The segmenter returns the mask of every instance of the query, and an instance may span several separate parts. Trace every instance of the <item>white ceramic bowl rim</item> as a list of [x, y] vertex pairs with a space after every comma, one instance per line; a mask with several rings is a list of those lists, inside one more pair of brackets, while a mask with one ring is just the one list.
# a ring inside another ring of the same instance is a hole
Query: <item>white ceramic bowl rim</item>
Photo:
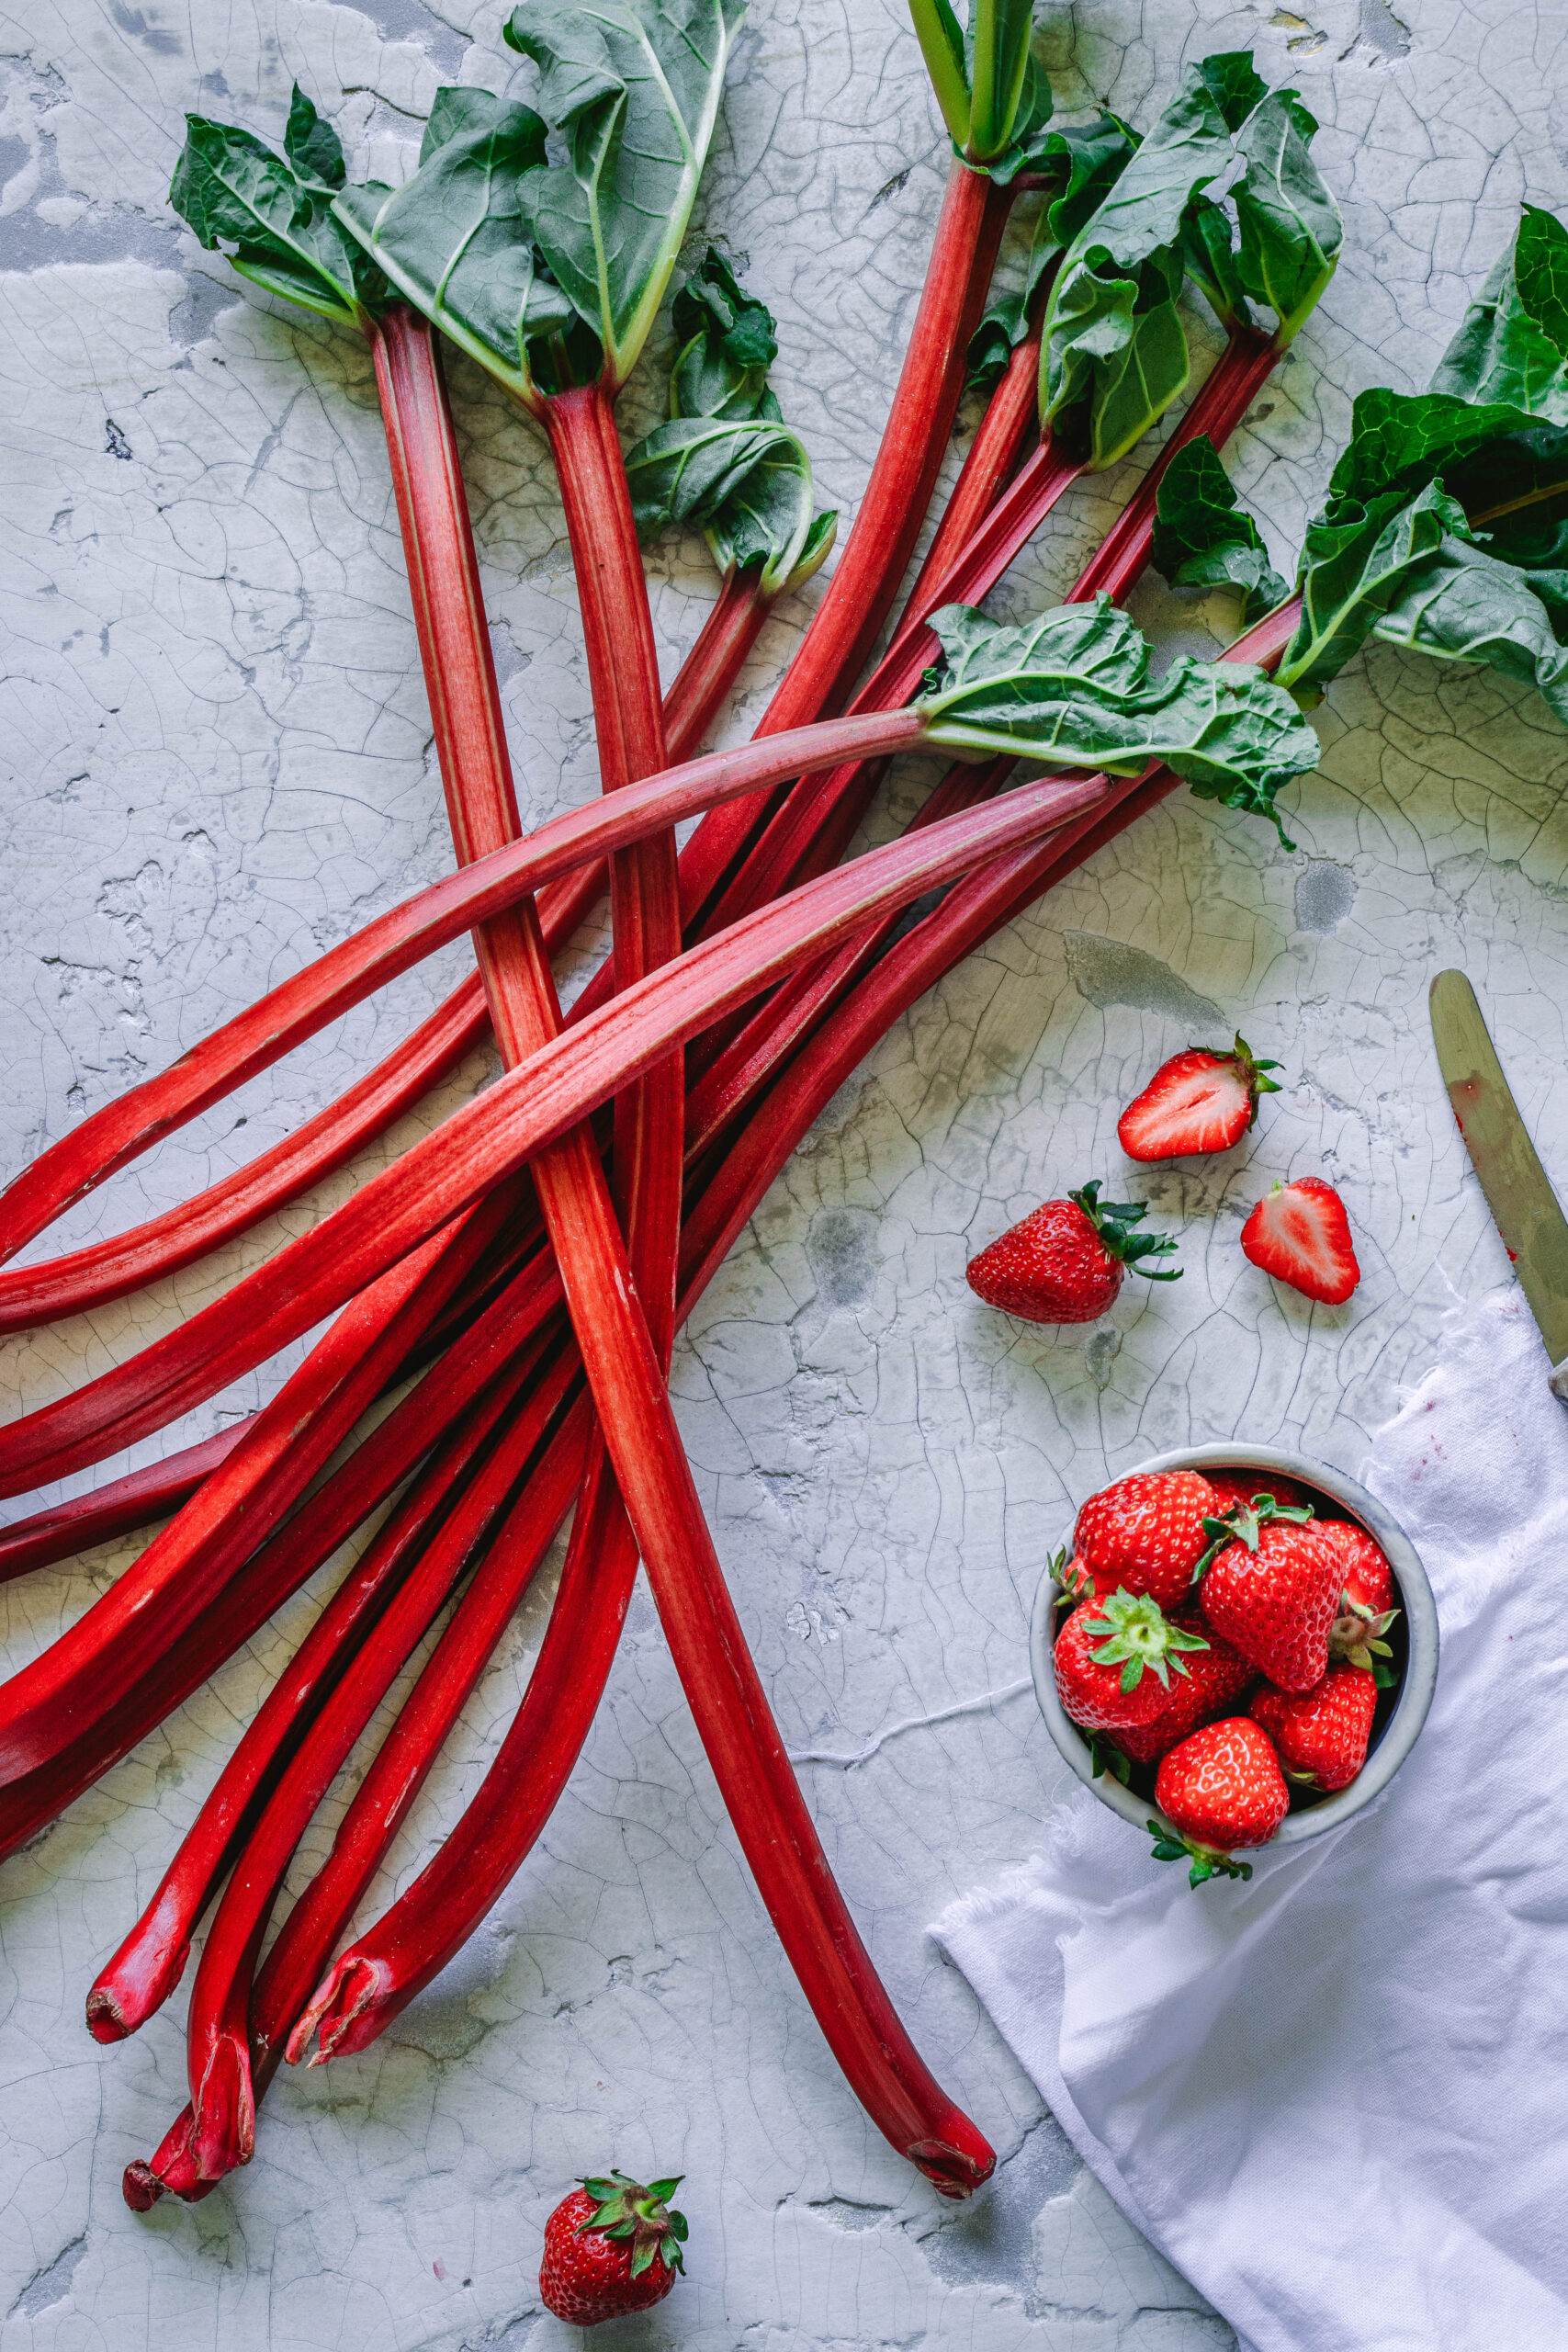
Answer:
[[[1427, 1717], [1437, 1679], [1439, 1632], [1431, 1589], [1418, 1555], [1401, 1526], [1371, 1495], [1344, 1474], [1303, 1455], [1239, 1442], [1169, 1451], [1143, 1463], [1122, 1476], [1147, 1475], [1184, 1468], [1202, 1470], [1219, 1468], [1275, 1473], [1318, 1489], [1366, 1528], [1386, 1555], [1397, 1582], [1408, 1634], [1408, 1657], [1399, 1698], [1357, 1781], [1319, 1804], [1288, 1815], [1269, 1845], [1285, 1846], [1318, 1838], [1354, 1816], [1381, 1794], [1411, 1750]], [[1063, 1710], [1055, 1685], [1052, 1651], [1055, 1587], [1048, 1568], [1037, 1592], [1031, 1626], [1031, 1663], [1037, 1697], [1054, 1742], [1066, 1762], [1100, 1799], [1142, 1832], [1158, 1811], [1151, 1799], [1139, 1797], [1107, 1772], [1095, 1779], [1087, 1739]]]

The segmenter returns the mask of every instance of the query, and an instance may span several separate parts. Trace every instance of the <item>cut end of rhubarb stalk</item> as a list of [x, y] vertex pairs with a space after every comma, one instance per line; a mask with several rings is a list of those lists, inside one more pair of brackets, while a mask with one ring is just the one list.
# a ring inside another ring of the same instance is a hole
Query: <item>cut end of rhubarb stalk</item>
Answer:
[[[378, 2004], [387, 1973], [383, 1965], [346, 1955], [333, 1966], [289, 2036], [286, 2052], [289, 2064], [321, 2065], [334, 2056], [354, 2054], [376, 2039], [386, 2020]], [[310, 2046], [313, 2034], [319, 2037], [317, 2049], [310, 2053]]]
[[913, 2143], [904, 2151], [910, 2161], [930, 2179], [941, 2196], [954, 2201], [964, 2201], [988, 2179], [996, 2167], [996, 2154], [978, 2132], [969, 2125], [960, 2145], [949, 2141], [928, 2140]]
[[248, 2051], [243, 2042], [224, 2032], [217, 2036], [202, 2078], [190, 2139], [196, 2177], [212, 2183], [252, 2158], [254, 2143], [255, 2112]]
[[126, 2020], [116, 1995], [100, 1983], [93, 1987], [86, 1996], [85, 2010], [88, 2030], [96, 2041], [107, 2044], [127, 2038], [133, 2029]]
[[135, 2212], [147, 2212], [167, 2193], [165, 2185], [146, 2160], [138, 2159], [127, 2165], [122, 2177], [122, 2193], [127, 2206]]

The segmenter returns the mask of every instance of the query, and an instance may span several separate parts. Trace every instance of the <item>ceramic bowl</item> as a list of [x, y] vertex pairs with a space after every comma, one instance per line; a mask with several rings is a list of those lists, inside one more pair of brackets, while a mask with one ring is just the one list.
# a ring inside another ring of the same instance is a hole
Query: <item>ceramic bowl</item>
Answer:
[[[1399, 1614], [1389, 1634], [1397, 1685], [1382, 1693], [1365, 1764], [1357, 1779], [1342, 1791], [1304, 1804], [1298, 1798], [1269, 1845], [1285, 1846], [1320, 1837], [1365, 1808], [1384, 1789], [1410, 1752], [1423, 1726], [1435, 1688], [1438, 1658], [1438, 1630], [1432, 1593], [1417, 1553], [1397, 1521], [1360, 1486], [1328, 1465], [1290, 1452], [1234, 1442], [1162, 1453], [1123, 1475], [1144, 1475], [1184, 1468], [1237, 1470], [1258, 1474], [1257, 1491], [1267, 1489], [1269, 1475], [1290, 1478], [1322, 1495], [1337, 1514], [1359, 1522], [1381, 1547], [1393, 1574]], [[1040, 1585], [1032, 1621], [1031, 1655], [1034, 1686], [1052, 1739], [1066, 1760], [1100, 1801], [1142, 1832], [1157, 1811], [1151, 1798], [1124, 1787], [1108, 1772], [1094, 1778], [1087, 1737], [1063, 1711], [1055, 1680], [1051, 1650], [1058, 1618], [1055, 1581], [1048, 1569]]]

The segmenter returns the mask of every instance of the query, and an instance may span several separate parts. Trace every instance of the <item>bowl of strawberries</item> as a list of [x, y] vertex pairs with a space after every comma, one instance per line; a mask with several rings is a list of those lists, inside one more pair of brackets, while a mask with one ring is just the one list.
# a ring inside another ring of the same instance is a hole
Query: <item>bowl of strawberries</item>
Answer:
[[1153, 1837], [1156, 1860], [1187, 1862], [1191, 1884], [1252, 1875], [1246, 1853], [1319, 1837], [1365, 1807], [1388, 1783], [1417, 1739], [1435, 1688], [1439, 1638], [1431, 1590], [1414, 1545], [1381, 1503], [1337, 1470], [1280, 1451], [1235, 1444], [1163, 1454], [1089, 1497], [1042, 1582], [1032, 1622], [1032, 1665], [1041, 1708], [1061, 1755], [1110, 1808]]

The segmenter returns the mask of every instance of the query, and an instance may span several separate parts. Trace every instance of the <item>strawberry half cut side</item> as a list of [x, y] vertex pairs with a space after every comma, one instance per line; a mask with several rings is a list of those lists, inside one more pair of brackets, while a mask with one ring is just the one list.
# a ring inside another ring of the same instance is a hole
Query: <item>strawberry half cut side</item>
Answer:
[[1231, 1051], [1192, 1048], [1169, 1058], [1122, 1114], [1117, 1130], [1119, 1143], [1130, 1158], [1144, 1162], [1224, 1151], [1236, 1145], [1256, 1121], [1261, 1094], [1280, 1090], [1278, 1081], [1266, 1074], [1280, 1067], [1277, 1061], [1257, 1058], [1238, 1032]]
[[1316, 1302], [1338, 1306], [1349, 1298], [1360, 1277], [1347, 1213], [1336, 1190], [1316, 1177], [1304, 1177], [1288, 1184], [1279, 1183], [1256, 1205], [1243, 1228], [1240, 1245], [1252, 1263]]

